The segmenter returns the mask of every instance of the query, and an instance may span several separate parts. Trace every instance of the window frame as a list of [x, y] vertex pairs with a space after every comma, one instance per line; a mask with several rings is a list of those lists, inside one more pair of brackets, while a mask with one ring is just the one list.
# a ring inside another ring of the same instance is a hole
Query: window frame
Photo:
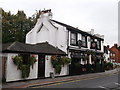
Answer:
[[[70, 35], [70, 45], [77, 46], [77, 33], [73, 32], [71, 32]], [[76, 35], [75, 36], [75, 38], [72, 38], [72, 34]], [[72, 40], [75, 40], [76, 43], [72, 43]]]
[[[97, 50], [101, 50], [101, 40], [97, 39], [97, 46]], [[99, 45], [98, 44], [99, 41]], [[99, 46], [99, 49], [98, 47]]]
[[[85, 35], [81, 35], [81, 36], [82, 45], [80, 46], [87, 48], [87, 36]], [[86, 45], [83, 45], [83, 37], [85, 37], [85, 42], [84, 40], [85, 44]]]

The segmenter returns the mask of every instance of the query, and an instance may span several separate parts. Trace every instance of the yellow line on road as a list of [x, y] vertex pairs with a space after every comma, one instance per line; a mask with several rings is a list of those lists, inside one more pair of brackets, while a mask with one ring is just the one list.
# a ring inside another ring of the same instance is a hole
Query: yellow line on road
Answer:
[[83, 78], [76, 80], [69, 81], [63, 82], [58, 82], [57, 84], [57, 82], [53, 84], [45, 85], [32, 87], [30, 88], [38, 88], [51, 86], [63, 84], [74, 82], [76, 82], [84, 80], [96, 79], [97, 78], [106, 77], [106, 76], [115, 74], [117, 73], [112, 73], [114, 74], [109, 74], [102, 76], [96, 76], [88, 78]]

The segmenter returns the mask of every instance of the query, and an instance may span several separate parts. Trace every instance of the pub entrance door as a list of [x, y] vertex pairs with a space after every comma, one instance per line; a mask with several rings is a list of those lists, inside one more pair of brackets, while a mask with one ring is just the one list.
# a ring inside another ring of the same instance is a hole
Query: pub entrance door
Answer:
[[45, 78], [45, 55], [39, 55], [38, 58], [38, 78]]

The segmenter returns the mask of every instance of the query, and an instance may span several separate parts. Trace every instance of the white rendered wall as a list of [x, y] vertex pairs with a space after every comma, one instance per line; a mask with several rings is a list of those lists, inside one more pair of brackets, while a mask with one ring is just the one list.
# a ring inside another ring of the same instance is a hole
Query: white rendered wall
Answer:
[[51, 56], [50, 55], [46, 55], [45, 58], [45, 77], [50, 77], [50, 72], [52, 72], [56, 75], [54, 76], [61, 76], [68, 75], [68, 65], [64, 65], [64, 67], [62, 67], [60, 74], [55, 74], [54, 69], [51, 62]]
[[104, 48], [103, 50], [104, 46], [104, 41], [101, 41], [101, 51], [104, 52]]
[[38, 43], [39, 41], [39, 43], [42, 42], [46, 42], [47, 41], [48, 43], [49, 39], [49, 32], [45, 27], [44, 25], [41, 29], [41, 31], [36, 34], [37, 35], [33, 37], [36, 37], [36, 42], [34, 43]]
[[[8, 56], [7, 61], [6, 76], [6, 82], [15, 81], [19, 80], [23, 80], [25, 79], [21, 78], [21, 71], [18, 69], [17, 71], [17, 67], [13, 62], [12, 57], [14, 57], [19, 54], [10, 54], [9, 52]], [[28, 78], [24, 78], [27, 79], [33, 79], [37, 78], [38, 64], [38, 63], [37, 61], [34, 65], [33, 70], [31, 66], [30, 70], [30, 74]], [[38, 59], [37, 54], [36, 56], [37, 58], [35, 59]]]
[[[36, 21], [38, 21], [35, 26], [31, 31], [27, 33], [26, 38], [26, 43], [33, 44], [45, 42], [47, 41], [48, 42], [52, 45], [56, 46], [56, 34], [57, 28], [53, 27], [50, 22], [47, 16], [40, 18]], [[43, 23], [43, 27], [41, 29], [41, 27]], [[40, 32], [39, 30], [40, 28]]]
[[[106, 62], [110, 62], [110, 51], [108, 51], [108, 54], [104, 53], [105, 58]], [[109, 57], [109, 61], [108, 59]]]
[[91, 43], [89, 35], [87, 38], [87, 42], [89, 43], [87, 43], [88, 49], [90, 49]]
[[68, 34], [68, 30], [66, 30], [66, 27], [64, 27], [56, 23], [52, 23], [57, 27], [58, 27], [58, 30], [56, 32], [56, 39], [55, 43], [56, 41], [56, 46], [63, 51], [67, 53], [67, 46]]

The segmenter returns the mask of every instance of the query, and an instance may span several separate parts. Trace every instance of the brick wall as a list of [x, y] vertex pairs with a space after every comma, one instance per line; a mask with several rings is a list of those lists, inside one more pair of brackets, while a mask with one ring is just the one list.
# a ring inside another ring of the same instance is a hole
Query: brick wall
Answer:
[[114, 46], [109, 49], [114, 52], [115, 52], [115, 62], [116, 62], [120, 63], [120, 51]]

